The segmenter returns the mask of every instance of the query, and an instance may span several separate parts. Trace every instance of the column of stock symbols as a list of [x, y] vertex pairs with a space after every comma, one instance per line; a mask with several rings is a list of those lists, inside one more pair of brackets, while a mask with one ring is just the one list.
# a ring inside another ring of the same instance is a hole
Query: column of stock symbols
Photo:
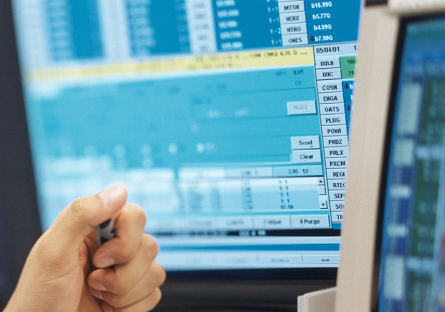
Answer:
[[281, 32], [282, 36], [283, 46], [302, 45], [307, 45], [308, 43], [307, 28], [305, 11], [304, 6], [304, 1], [299, 1], [279, 0], [279, 8], [281, 28]]
[[341, 223], [343, 219], [347, 167], [348, 163], [349, 145], [347, 133], [347, 123], [346, 119], [341, 70], [339, 57], [334, 57], [330, 58], [317, 59], [316, 62], [317, 87], [319, 96], [319, 108], [321, 120], [324, 152], [325, 156], [327, 175], [327, 183], [329, 195], [332, 220], [333, 223]]

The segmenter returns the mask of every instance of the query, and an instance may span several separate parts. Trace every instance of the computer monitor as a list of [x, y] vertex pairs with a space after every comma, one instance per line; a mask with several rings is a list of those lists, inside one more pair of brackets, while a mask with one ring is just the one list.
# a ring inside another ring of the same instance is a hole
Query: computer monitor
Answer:
[[445, 60], [444, 53], [445, 31], [445, 6], [435, 6], [430, 8], [391, 12], [381, 8], [365, 9], [363, 16], [361, 49], [358, 70], [356, 99], [352, 129], [350, 163], [345, 218], [335, 311], [442, 311], [444, 307], [443, 269], [444, 265], [444, 157], [444, 102]]
[[12, 0], [18, 38], [27, 116], [42, 229], [46, 229], [62, 209], [77, 197], [96, 192], [114, 182], [123, 182], [128, 188], [130, 201], [140, 204], [148, 216], [146, 231], [154, 235], [160, 246], [158, 260], [166, 269], [169, 276], [166, 287], [173, 281], [195, 281], [199, 278], [218, 285], [221, 278], [237, 279], [252, 287], [251, 279], [295, 285], [297, 281], [319, 281], [322, 286], [334, 284], [339, 260], [340, 238], [348, 160], [349, 128], [353, 99], [359, 21], [362, 1], [338, 0], [331, 1], [187, 0]]

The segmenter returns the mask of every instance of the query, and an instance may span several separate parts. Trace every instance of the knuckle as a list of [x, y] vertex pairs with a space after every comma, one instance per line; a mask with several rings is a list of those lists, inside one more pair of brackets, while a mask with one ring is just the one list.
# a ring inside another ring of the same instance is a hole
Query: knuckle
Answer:
[[158, 278], [157, 283], [158, 281], [158, 286], [159, 286], [163, 285], [166, 279], [166, 273], [164, 269], [159, 265], [160, 269], [159, 277]]
[[139, 205], [133, 204], [127, 204], [129, 203], [125, 204], [125, 210], [131, 215], [129, 216], [136, 218], [134, 219], [138, 219], [142, 218], [145, 219], [145, 214], [141, 207]]
[[158, 263], [157, 262], [153, 262], [151, 266], [150, 271], [149, 278], [155, 286], [159, 287], [160, 286], [165, 282], [166, 278], [166, 273], [162, 266]]
[[84, 206], [84, 200], [82, 197], [74, 200], [70, 205], [70, 210], [69, 208], [70, 215], [73, 219], [78, 220], [83, 218], [84, 216], [85, 211]]
[[160, 301], [162, 297], [162, 294], [159, 288], [156, 288], [150, 295], [148, 299], [146, 308], [149, 311], [153, 310]]
[[142, 231], [145, 225], [146, 221], [146, 215], [145, 213], [140, 206], [132, 204], [127, 204], [126, 209], [127, 213], [127, 217], [130, 219], [133, 224], [137, 225], [137, 228], [141, 230]]
[[138, 220], [140, 220], [141, 223], [145, 225], [146, 221], [146, 215], [142, 209], [141, 207], [137, 206], [135, 206], [136, 216]]
[[143, 248], [147, 251], [150, 256], [151, 254], [151, 258], [154, 258], [158, 253], [159, 248], [157, 243], [153, 237], [147, 234], [144, 234], [143, 237]]

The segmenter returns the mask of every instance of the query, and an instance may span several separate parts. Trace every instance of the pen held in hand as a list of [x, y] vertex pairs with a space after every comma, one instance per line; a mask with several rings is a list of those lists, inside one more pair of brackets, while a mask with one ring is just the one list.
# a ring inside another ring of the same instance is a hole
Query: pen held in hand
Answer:
[[102, 245], [116, 236], [114, 227], [114, 223], [112, 219], [110, 219], [97, 226], [96, 229], [96, 236], [97, 246], [99, 249]]

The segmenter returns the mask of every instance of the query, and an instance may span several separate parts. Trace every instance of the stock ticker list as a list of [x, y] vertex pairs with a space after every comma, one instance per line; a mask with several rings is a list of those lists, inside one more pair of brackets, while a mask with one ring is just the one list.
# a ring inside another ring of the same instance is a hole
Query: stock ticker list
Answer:
[[340, 0], [322, 1], [237, 0], [125, 0], [110, 2], [91, 0], [81, 1], [71, 0], [44, 1], [45, 12], [38, 12], [45, 17], [48, 31], [52, 57], [55, 61], [104, 58], [116, 52], [128, 57], [137, 57], [155, 55], [208, 53], [254, 49], [337, 43], [357, 40], [360, 5], [361, 1]]
[[219, 52], [220, 51], [283, 46], [322, 44], [357, 40], [358, 29], [351, 30], [351, 25], [358, 25], [360, 6], [360, 1], [339, 0], [322, 2], [314, 1], [277, 1], [269, 0], [257, 1], [253, 4], [240, 0], [213, 0], [215, 14], [215, 29]]

